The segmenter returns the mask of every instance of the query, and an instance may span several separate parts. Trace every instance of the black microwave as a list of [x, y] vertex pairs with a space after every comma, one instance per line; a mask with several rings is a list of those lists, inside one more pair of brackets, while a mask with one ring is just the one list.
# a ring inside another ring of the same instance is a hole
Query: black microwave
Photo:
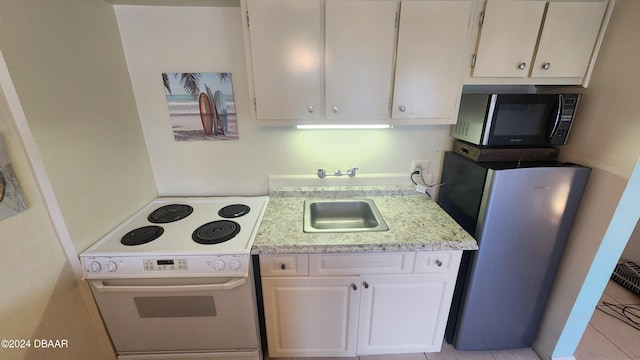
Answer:
[[457, 139], [481, 146], [549, 146], [566, 144], [580, 97], [578, 94], [462, 94], [457, 124], [451, 127], [451, 136]]

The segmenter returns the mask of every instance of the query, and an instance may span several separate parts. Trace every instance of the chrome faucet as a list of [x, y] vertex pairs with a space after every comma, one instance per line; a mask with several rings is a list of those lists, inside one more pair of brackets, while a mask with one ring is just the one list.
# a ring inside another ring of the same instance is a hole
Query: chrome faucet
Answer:
[[350, 177], [354, 177], [359, 169], [360, 168], [354, 167], [350, 168], [343, 173], [342, 171], [338, 169], [332, 174], [327, 174], [326, 170], [324, 168], [318, 169], [317, 174], [319, 178], [324, 178], [327, 176], [338, 176], [347, 175]]
[[348, 169], [346, 173], [344, 173], [350, 177], [354, 177], [359, 169], [360, 168], [354, 167], [349, 169]]

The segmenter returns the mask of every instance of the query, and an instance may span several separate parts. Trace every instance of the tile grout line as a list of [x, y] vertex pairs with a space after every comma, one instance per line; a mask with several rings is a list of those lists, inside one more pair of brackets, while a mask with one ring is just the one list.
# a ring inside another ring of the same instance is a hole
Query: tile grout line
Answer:
[[[626, 356], [631, 360], [636, 360], [617, 344], [614, 340], [609, 338], [603, 333], [593, 324], [592, 327], [619, 350], [622, 353]], [[605, 289], [605, 294], [610, 297], [616, 301], [615, 305], [631, 305], [629, 304], [622, 304], [623, 301], [619, 299], [611, 292]], [[618, 320], [623, 323], [618, 325], [623, 325], [628, 326], [636, 331], [637, 329], [621, 320], [619, 318]], [[597, 307], [594, 311], [601, 311]], [[608, 316], [610, 315], [605, 312], [602, 312]], [[625, 290], [630, 291], [626, 287]], [[603, 302], [599, 301], [599, 304]], [[612, 281], [614, 280], [609, 280]]]
[[[602, 333], [594, 326], [594, 327], [598, 333], [599, 333], [616, 347], [617, 349], [631, 360], [634, 360], [630, 354], [629, 354], [615, 342], [611, 339], [606, 336], [606, 335]], [[624, 325], [628, 326], [632, 328], [629, 324], [624, 323]]]
[[[635, 360], [621, 348], [612, 340], [608, 337], [602, 332], [593, 324], [590, 321], [589, 326], [590, 326], [607, 341], [611, 344], [616, 348], [630, 360]], [[595, 311], [601, 311], [597, 309], [596, 309]]]

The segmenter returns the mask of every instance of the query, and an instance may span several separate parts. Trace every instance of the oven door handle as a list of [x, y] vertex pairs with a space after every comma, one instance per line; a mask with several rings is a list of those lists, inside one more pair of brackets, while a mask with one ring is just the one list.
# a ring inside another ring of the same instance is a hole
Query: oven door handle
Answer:
[[117, 286], [105, 285], [103, 280], [91, 280], [92, 285], [98, 292], [169, 292], [192, 291], [206, 291], [229, 290], [236, 288], [245, 284], [247, 279], [243, 278], [236, 278], [222, 284], [209, 284], [187, 285], [160, 285], [146, 286], [142, 285], [128, 286]]

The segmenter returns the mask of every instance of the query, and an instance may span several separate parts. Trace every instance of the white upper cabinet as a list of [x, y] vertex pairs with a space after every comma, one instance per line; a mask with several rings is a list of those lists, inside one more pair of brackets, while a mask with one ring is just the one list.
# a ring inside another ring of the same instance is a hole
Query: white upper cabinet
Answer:
[[533, 56], [546, 3], [539, 1], [498, 1], [488, 0], [486, 6], [478, 46], [475, 65], [473, 71], [473, 76], [480, 77], [527, 77], [529, 72], [531, 60]]
[[241, 5], [247, 13], [245, 38], [250, 87], [258, 120], [274, 120], [271, 124], [312, 123], [377, 123], [408, 124], [446, 124], [455, 123], [464, 74], [466, 70], [466, 46], [469, 40], [471, 11], [476, 0], [241, 0]]
[[542, 31], [531, 75], [533, 77], [582, 77], [586, 72], [606, 8], [606, 2], [551, 2], [548, 6], [544, 27]]
[[368, 120], [389, 118], [389, 103], [391, 95], [395, 40], [395, 23], [397, 8], [397, 3], [393, 1], [326, 0], [326, 53], [325, 57], [326, 77], [326, 119], [361, 119]]
[[473, 1], [462, 0], [460, 1], [402, 1], [401, 5], [392, 113], [393, 119], [431, 119], [428, 123], [455, 123], [463, 79], [464, 54]]
[[248, 27], [251, 39], [251, 58], [255, 107], [258, 118], [269, 120], [292, 119], [320, 119], [324, 117], [323, 98], [323, 61], [322, 20], [323, 2], [319, 0], [247, 0], [247, 7], [250, 15]]
[[608, 16], [604, 19], [610, 1], [604, 0], [549, 1], [531, 0], [487, 0], [483, 11], [479, 12], [478, 37], [477, 46], [474, 50], [475, 62], [465, 83], [470, 84], [580, 84], [586, 85], [592, 64], [604, 32]]

